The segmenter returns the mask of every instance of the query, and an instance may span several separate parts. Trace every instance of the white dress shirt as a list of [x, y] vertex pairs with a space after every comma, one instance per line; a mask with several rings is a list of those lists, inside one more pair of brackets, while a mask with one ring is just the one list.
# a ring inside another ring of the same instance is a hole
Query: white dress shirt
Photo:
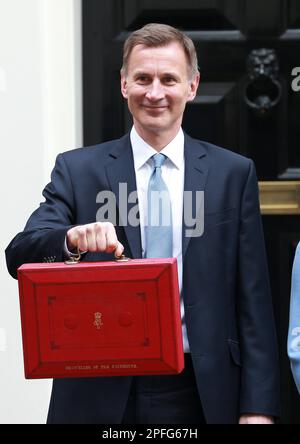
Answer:
[[[173, 239], [173, 257], [177, 258], [179, 287], [181, 294], [182, 286], [183, 265], [182, 262], [182, 229], [183, 207], [184, 177], [185, 166], [184, 157], [184, 135], [181, 128], [176, 136], [160, 153], [168, 157], [162, 165], [162, 176], [169, 190], [172, 209]], [[130, 136], [132, 146], [138, 198], [139, 203], [142, 256], [145, 257], [145, 226], [147, 225], [148, 213], [148, 206], [147, 193], [149, 180], [154, 168], [151, 157], [158, 152], [149, 145], [141, 138], [133, 126]], [[181, 298], [181, 312], [184, 352], [190, 352], [184, 317], [184, 306]]]

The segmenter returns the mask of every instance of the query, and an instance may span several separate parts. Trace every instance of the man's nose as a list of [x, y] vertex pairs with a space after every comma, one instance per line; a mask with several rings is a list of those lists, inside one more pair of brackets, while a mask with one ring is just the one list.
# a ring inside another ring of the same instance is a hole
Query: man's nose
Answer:
[[164, 98], [164, 93], [163, 86], [159, 80], [154, 80], [149, 87], [149, 88], [146, 94], [146, 98], [150, 100], [159, 100], [163, 98]]

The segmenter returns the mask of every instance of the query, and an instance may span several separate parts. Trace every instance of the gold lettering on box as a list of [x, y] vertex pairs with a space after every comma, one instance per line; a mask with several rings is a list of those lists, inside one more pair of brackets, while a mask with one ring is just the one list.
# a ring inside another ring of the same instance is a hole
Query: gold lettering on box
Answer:
[[90, 370], [92, 369], [90, 365], [69, 365], [71, 366], [66, 366], [65, 369], [67, 371], [85, 371]]

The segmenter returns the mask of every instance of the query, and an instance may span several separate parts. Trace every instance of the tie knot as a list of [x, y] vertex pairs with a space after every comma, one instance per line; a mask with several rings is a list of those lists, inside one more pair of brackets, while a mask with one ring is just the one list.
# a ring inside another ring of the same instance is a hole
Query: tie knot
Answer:
[[161, 167], [166, 159], [166, 156], [162, 154], [158, 153], [159, 154], [155, 154], [153, 157], [154, 164], [154, 168], [161, 168]]

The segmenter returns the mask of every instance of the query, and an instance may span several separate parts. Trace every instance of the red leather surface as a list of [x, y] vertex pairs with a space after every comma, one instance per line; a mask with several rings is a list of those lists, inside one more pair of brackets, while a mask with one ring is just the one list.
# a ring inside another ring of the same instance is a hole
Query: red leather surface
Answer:
[[175, 374], [181, 372], [184, 365], [177, 270], [177, 259], [145, 259], [126, 262], [85, 262], [75, 265], [67, 265], [63, 263], [41, 264], [26, 264], [19, 268], [18, 275], [22, 328], [25, 374], [26, 378], [44, 378], [141, 375], [154, 374]]

